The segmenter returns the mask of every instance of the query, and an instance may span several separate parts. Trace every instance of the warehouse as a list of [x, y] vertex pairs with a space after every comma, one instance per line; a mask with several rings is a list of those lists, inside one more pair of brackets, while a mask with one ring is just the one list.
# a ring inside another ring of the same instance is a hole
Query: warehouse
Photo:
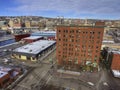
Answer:
[[54, 49], [56, 42], [57, 41], [45, 40], [41, 40], [34, 42], [26, 45], [18, 48], [14, 50], [13, 49], [12, 57], [18, 59], [25, 60], [36, 61], [41, 57], [45, 55], [45, 54], [53, 49]]

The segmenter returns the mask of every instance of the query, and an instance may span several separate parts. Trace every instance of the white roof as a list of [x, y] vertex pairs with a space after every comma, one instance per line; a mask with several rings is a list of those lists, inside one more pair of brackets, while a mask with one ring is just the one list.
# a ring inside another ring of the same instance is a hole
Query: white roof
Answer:
[[120, 71], [118, 70], [112, 70], [114, 76], [116, 77], [120, 77]]
[[0, 66], [0, 71], [2, 71], [7, 72], [11, 70], [11, 68], [7, 68], [7, 67]]
[[1, 78], [7, 74], [9, 73], [1, 71], [0, 72], [0, 78]]
[[45, 40], [40, 40], [35, 42], [34, 42], [26, 45], [18, 48], [13, 51], [18, 52], [20, 52], [32, 54], [36, 54], [48, 47], [55, 43], [57, 41]]
[[32, 36], [24, 38], [25, 39], [38, 39], [42, 37], [43, 36]]
[[114, 41], [112, 40], [103, 40], [102, 43], [114, 43]]
[[56, 31], [39, 31], [36, 33], [56, 33]]

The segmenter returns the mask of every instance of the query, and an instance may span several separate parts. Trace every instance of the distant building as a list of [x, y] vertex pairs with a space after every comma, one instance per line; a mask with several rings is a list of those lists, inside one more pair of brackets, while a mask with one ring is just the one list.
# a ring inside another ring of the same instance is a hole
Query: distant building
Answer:
[[8, 28], [7, 22], [5, 21], [0, 21], [0, 28], [3, 30], [7, 30]]
[[25, 26], [26, 28], [30, 28], [31, 26], [30, 25], [30, 21], [25, 21]]
[[89, 26], [66, 26], [62, 25], [57, 27], [57, 55], [58, 65], [59, 67], [63, 67], [71, 70], [75, 68], [79, 68], [83, 66], [89, 65], [94, 67], [97, 68], [98, 68], [99, 61], [100, 55], [100, 51], [103, 37], [104, 27], [104, 22], [96, 22], [95, 25]]
[[10, 19], [8, 23], [10, 27], [15, 28], [21, 28], [21, 22], [19, 18], [12, 18], [14, 19]]
[[27, 60], [36, 61], [41, 57], [43, 56], [48, 52], [53, 49], [54, 49], [56, 42], [57, 41], [44, 40], [40, 40], [35, 42], [34, 42], [18, 48], [17, 47], [14, 51], [13, 49], [12, 57], [15, 58], [23, 60]]
[[56, 40], [56, 31], [40, 31], [38, 32], [32, 33], [31, 36], [41, 36], [45, 38], [43, 39], [50, 40]]

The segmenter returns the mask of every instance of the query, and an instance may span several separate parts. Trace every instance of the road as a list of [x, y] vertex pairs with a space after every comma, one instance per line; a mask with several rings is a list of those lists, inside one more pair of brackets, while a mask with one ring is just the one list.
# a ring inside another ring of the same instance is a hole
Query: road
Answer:
[[52, 77], [52, 75], [49, 71], [51, 70], [51, 64], [49, 62], [50, 57], [51, 58], [55, 58], [56, 56], [55, 55], [55, 51], [53, 52], [49, 55], [42, 61], [41, 62], [41, 63], [31, 65], [29, 66], [33, 66], [35, 69], [28, 74], [18, 85], [15, 85], [17, 86], [13, 89], [16, 90], [39, 90], [41, 89], [37, 89], [41, 87], [42, 84], [42, 86], [48, 84]]
[[113, 77], [111, 73], [112, 72], [107, 71], [109, 70], [104, 69], [103, 68], [101, 77], [96, 86], [96, 90], [120, 90], [120, 87], [116, 81], [116, 78]]

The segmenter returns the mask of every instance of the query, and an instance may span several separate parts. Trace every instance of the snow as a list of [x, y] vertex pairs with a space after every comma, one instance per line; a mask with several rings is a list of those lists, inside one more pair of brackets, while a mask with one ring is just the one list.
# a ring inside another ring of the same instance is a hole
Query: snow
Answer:
[[120, 77], [120, 71], [118, 70], [112, 70], [114, 76], [116, 77]]
[[31, 54], [36, 54], [42, 51], [53, 44], [57, 42], [56, 41], [46, 40], [41, 40], [34, 42], [26, 45], [18, 48], [12, 51], [19, 52], [21, 52]]
[[112, 40], [103, 40], [102, 43], [114, 43], [114, 41]]
[[8, 74], [7, 72], [0, 71], [0, 78], [1, 78]]
[[37, 32], [30, 34], [33, 36], [56, 36], [56, 31], [41, 31]]
[[8, 72], [12, 70], [11, 68], [7, 68], [2, 66], [0, 66], [0, 71], [7, 72]]
[[95, 85], [91, 82], [86, 82], [90, 85], [93, 86]]
[[38, 39], [43, 37], [41, 36], [32, 36], [24, 38], [25, 39]]
[[103, 82], [103, 85], [108, 86], [108, 83], [107, 82]]

